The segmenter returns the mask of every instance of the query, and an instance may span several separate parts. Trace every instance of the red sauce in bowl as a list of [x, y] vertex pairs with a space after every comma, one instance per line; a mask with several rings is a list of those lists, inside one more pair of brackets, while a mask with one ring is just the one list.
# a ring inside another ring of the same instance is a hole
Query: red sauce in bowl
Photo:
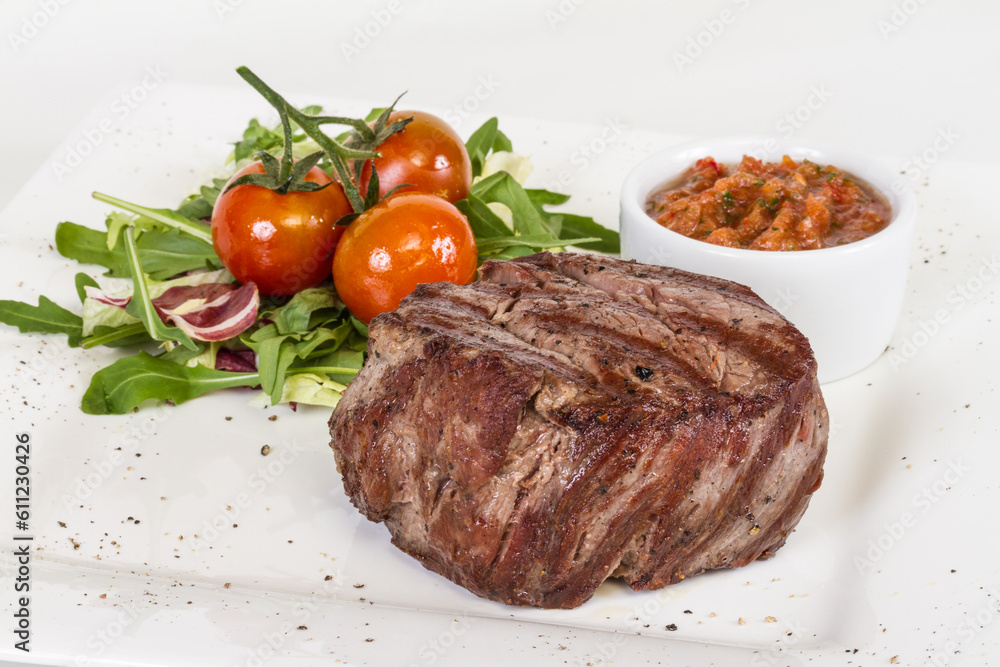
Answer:
[[647, 200], [646, 212], [663, 226], [691, 238], [729, 247], [763, 250], [802, 250], [832, 247], [864, 239], [885, 228], [891, 218], [891, 210], [886, 199], [868, 184], [833, 166], [821, 166], [804, 159], [799, 163], [786, 156], [779, 163], [765, 163], [745, 155], [739, 164], [731, 167], [718, 164], [711, 156], [699, 160], [675, 181], [654, 191]]

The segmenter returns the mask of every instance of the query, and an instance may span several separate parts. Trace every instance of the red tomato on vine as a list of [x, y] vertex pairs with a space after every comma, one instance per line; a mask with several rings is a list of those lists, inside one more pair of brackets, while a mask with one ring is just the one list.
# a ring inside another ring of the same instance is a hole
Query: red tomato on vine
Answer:
[[[382, 156], [373, 160], [379, 179], [380, 197], [384, 197], [396, 187], [405, 184], [410, 185], [402, 190], [414, 190], [437, 195], [453, 203], [467, 197], [472, 179], [471, 161], [464, 143], [454, 129], [442, 119], [429, 113], [418, 111], [393, 111], [388, 118], [388, 123], [412, 117], [412, 121], [401, 131], [391, 135], [375, 148]], [[371, 161], [363, 167], [359, 190], [366, 193], [371, 173]]]
[[367, 210], [348, 226], [337, 247], [333, 262], [334, 283], [340, 297], [355, 316], [366, 324], [379, 313], [394, 310], [403, 298], [421, 283], [448, 281], [457, 284], [465, 284], [474, 280], [478, 263], [478, 255], [472, 230], [463, 214], [449, 202], [435, 195], [417, 192], [398, 192]]
[[[281, 193], [262, 185], [246, 183], [224, 190], [217, 200], [212, 215], [212, 234], [214, 249], [223, 263], [240, 283], [255, 282], [262, 294], [287, 296], [316, 285], [330, 277], [330, 262], [339, 239], [346, 228], [336, 226], [337, 220], [353, 211], [339, 183], [333, 183], [324, 188], [311, 191], [295, 190]], [[319, 167], [311, 167], [301, 180], [320, 185], [331, 184], [331, 180]], [[263, 162], [253, 162], [237, 172], [230, 182], [249, 174], [265, 174]]]

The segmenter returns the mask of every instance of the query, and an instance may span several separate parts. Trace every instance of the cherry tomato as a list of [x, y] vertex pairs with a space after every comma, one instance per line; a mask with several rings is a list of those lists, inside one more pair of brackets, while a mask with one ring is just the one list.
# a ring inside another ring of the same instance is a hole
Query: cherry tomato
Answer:
[[477, 250], [472, 231], [466, 219], [456, 207], [438, 196], [417, 192], [398, 192], [366, 211], [350, 225], [338, 244], [333, 261], [334, 282], [339, 296], [356, 317], [366, 323], [380, 313], [394, 310], [403, 298], [419, 284], [445, 281], [464, 285], [474, 280], [478, 262]]
[[[400, 184], [410, 184], [414, 188], [406, 188], [437, 195], [453, 203], [467, 197], [472, 180], [471, 163], [466, 147], [457, 133], [442, 119], [429, 113], [417, 111], [396, 111], [389, 115], [389, 122], [411, 117], [412, 121], [402, 131], [388, 137], [376, 150], [382, 155], [373, 161], [378, 173], [381, 198]], [[371, 172], [371, 161], [364, 165], [359, 189], [362, 195], [366, 192]]]
[[[320, 190], [311, 192], [298, 191], [280, 194], [265, 187], [248, 184], [240, 185], [220, 195], [214, 207], [212, 217], [212, 235], [215, 251], [226, 267], [240, 283], [255, 282], [261, 293], [267, 295], [292, 295], [308, 287], [316, 286], [329, 276], [330, 259], [345, 227], [334, 225], [338, 219], [353, 212], [339, 182]], [[330, 182], [330, 178], [317, 166], [306, 174], [305, 180], [323, 184]], [[262, 163], [255, 161], [234, 174], [233, 179], [248, 173], [265, 173]]]

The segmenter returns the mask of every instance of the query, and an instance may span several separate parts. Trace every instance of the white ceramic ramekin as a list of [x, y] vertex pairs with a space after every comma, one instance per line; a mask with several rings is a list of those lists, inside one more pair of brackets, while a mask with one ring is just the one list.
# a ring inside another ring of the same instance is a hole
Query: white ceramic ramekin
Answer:
[[[818, 362], [819, 381], [828, 382], [853, 374], [876, 360], [888, 345], [901, 310], [916, 222], [916, 207], [913, 192], [901, 176], [895, 176], [866, 156], [835, 147], [757, 136], [739, 136], [684, 142], [651, 155], [634, 167], [623, 184], [621, 199], [621, 228], [622, 254], [627, 258], [712, 275], [747, 285], [807, 335]], [[889, 226], [869, 238], [838, 247], [792, 252], [763, 251], [723, 247], [683, 236], [660, 225], [644, 211], [649, 193], [679, 176], [699, 159], [709, 156], [728, 164], [736, 164], [747, 154], [773, 163], [786, 154], [796, 160], [807, 159], [821, 165], [832, 165], [870, 183], [888, 199], [893, 216]]]

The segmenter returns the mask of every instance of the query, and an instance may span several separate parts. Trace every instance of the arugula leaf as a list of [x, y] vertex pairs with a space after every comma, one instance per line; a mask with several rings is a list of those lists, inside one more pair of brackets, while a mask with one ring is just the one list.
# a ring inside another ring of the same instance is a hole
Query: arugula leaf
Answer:
[[181, 329], [164, 324], [152, 303], [147, 282], [138, 258], [134, 233], [134, 228], [129, 227], [124, 232], [125, 250], [131, 268], [133, 280], [133, 296], [124, 311], [141, 321], [149, 334], [154, 340], [165, 342], [175, 341], [189, 349], [194, 349], [198, 346]]
[[[336, 374], [337, 381], [349, 381], [361, 367], [364, 355], [343, 347], [349, 345], [359, 336], [348, 317], [348, 313], [331, 285], [302, 290], [283, 306], [263, 314], [269, 322], [251, 333], [242, 335], [239, 339], [256, 353], [261, 387], [273, 406], [282, 400], [282, 392], [287, 390], [291, 377], [299, 372]], [[351, 356], [344, 358], [334, 356], [340, 349]]]
[[337, 349], [324, 356], [311, 359], [309, 365], [316, 369], [321, 369], [335, 381], [347, 384], [354, 378], [364, 365], [365, 355], [364, 350], [355, 350], [343, 345]]
[[481, 240], [477, 245], [480, 253], [485, 254], [512, 247], [524, 247], [538, 250], [559, 247], [566, 245], [579, 245], [601, 240], [594, 237], [564, 240], [555, 238], [550, 234], [538, 234], [536, 235], [524, 235]]
[[[551, 226], [558, 226], [558, 236], [565, 244], [605, 253], [620, 254], [620, 234], [601, 225], [591, 218], [572, 214], [546, 212]], [[574, 237], [591, 237], [592, 240], [586, 240], [574, 239]]]
[[327, 357], [343, 345], [354, 331], [348, 321], [335, 328], [319, 328], [307, 333], [295, 333], [279, 334], [277, 325], [266, 325], [243, 341], [257, 353], [257, 362], [261, 387], [275, 406], [281, 399], [281, 391], [288, 377], [295, 372], [336, 372], [341, 375], [346, 372], [352, 372], [350, 367], [337, 366], [325, 368], [327, 362], [318, 362], [309, 357]]
[[280, 402], [282, 389], [287, 371], [295, 357], [295, 339], [290, 335], [284, 335], [264, 340], [257, 349], [258, 356], [257, 361], [260, 384], [263, 391], [270, 396], [272, 405], [276, 405]]
[[[260, 152], [275, 153], [282, 150], [284, 142], [283, 129], [280, 123], [272, 129], [264, 126], [255, 118], [250, 120], [247, 127], [244, 131], [242, 140], [234, 144], [234, 151], [230, 159], [237, 162], [253, 157]], [[298, 143], [306, 140], [306, 136], [300, 129], [298, 125], [292, 122], [292, 143]], [[322, 107], [318, 105], [310, 105], [302, 108], [302, 114], [315, 115], [322, 111]]]
[[503, 132], [498, 129], [493, 142], [492, 151], [495, 152], [505, 151], [510, 152], [512, 151], [512, 144], [508, 137]]
[[125, 414], [138, 408], [140, 404], [149, 399], [165, 400], [178, 404], [216, 389], [244, 386], [253, 387], [259, 382], [257, 373], [235, 373], [207, 368], [203, 366], [188, 367], [153, 356], [143, 351], [135, 356], [123, 358], [96, 373], [82, 399], [81, 408], [86, 414]]
[[221, 269], [223, 265], [211, 246], [175, 230], [162, 231], [158, 230], [149, 230], [141, 234], [136, 240], [138, 255], [144, 269], [152, 280], [161, 281], [191, 271], [201, 269]]
[[125, 227], [132, 226], [136, 226], [136, 221], [141, 216], [132, 215], [125, 213], [116, 211], [107, 216], [106, 223], [108, 230], [106, 236], [106, 246], [109, 251], [113, 251], [121, 234]]
[[483, 124], [482, 126], [472, 133], [466, 143], [467, 151], [469, 155], [472, 166], [472, 176], [475, 178], [481, 175], [485, 160], [488, 154], [493, 147], [494, 140], [498, 129], [498, 118], [492, 117]]
[[491, 152], [512, 151], [512, 144], [508, 137], [498, 129], [498, 121], [496, 117], [492, 117], [469, 136], [466, 146], [472, 165], [472, 175], [474, 179], [481, 175], [487, 157]]
[[358, 334], [366, 340], [368, 339], [369, 335], [369, 329], [367, 325], [351, 314], [350, 321], [352, 325]]
[[38, 305], [34, 306], [26, 303], [10, 300], [0, 300], [0, 322], [11, 326], [15, 326], [23, 333], [62, 333], [67, 335], [69, 347], [79, 347], [82, 341], [82, 318], [56, 304], [44, 296], [39, 296]]
[[62, 222], [57, 225], [55, 237], [57, 251], [65, 257], [86, 264], [94, 264], [109, 268], [107, 275], [126, 277], [130, 275], [127, 261], [123, 247], [117, 245], [114, 251], [108, 251], [105, 232], [98, 231], [70, 222]]
[[165, 227], [179, 230], [211, 246], [212, 240], [210, 228], [204, 224], [186, 217], [171, 209], [146, 207], [135, 204], [99, 192], [95, 192], [91, 195], [98, 200], [147, 218], [153, 222]]
[[235, 144], [233, 159], [238, 162], [251, 157], [260, 152], [267, 152], [283, 146], [283, 133], [270, 129], [260, 124], [260, 122], [255, 118], [250, 120], [243, 134], [243, 139]]
[[[153, 229], [142, 233], [136, 241], [140, 261], [153, 280], [163, 280], [188, 271], [205, 268], [221, 268], [221, 263], [211, 246], [174, 230], [162, 231]], [[57, 251], [63, 256], [85, 264], [94, 264], [108, 268], [107, 275], [118, 277], [131, 277], [131, 270], [122, 244], [116, 244], [114, 250], [108, 250], [105, 233], [70, 222], [62, 222], [57, 226], [55, 238]]]
[[[389, 107], [376, 107], [371, 110], [365, 118], [364, 120], [369, 123], [373, 122], [389, 109]], [[304, 109], [305, 113], [309, 113], [308, 108]]]
[[471, 192], [466, 199], [456, 202], [456, 207], [466, 216], [478, 244], [483, 239], [489, 239], [510, 236], [512, 232], [505, 222], [481, 199]]
[[[540, 189], [526, 189], [527, 196], [538, 209], [550, 230], [554, 232], [560, 239], [567, 240], [566, 245], [573, 245], [583, 248], [607, 253], [620, 254], [620, 237], [618, 233], [599, 224], [591, 218], [567, 213], [546, 211], [543, 206], [564, 204], [571, 198], [567, 195]], [[589, 242], [569, 242], [575, 237], [597, 237], [597, 240]]]
[[323, 327], [315, 329], [303, 337], [295, 346], [296, 356], [301, 359], [307, 359], [325, 354], [340, 347], [343, 342], [347, 340], [353, 329], [349, 322], [342, 322], [339, 326], [332, 328]]
[[494, 254], [488, 255], [480, 255], [479, 259], [481, 263], [487, 259], [508, 260], [533, 254], [538, 251], [526, 246], [518, 245], [512, 245]]
[[[171, 349], [157, 356], [158, 359], [181, 365], [192, 367], [197, 363], [207, 368], [215, 369], [215, 358], [221, 343], [217, 342], [209, 342], [195, 341], [198, 346], [194, 349], [189, 349], [179, 345], [175, 346]], [[211, 363], [204, 363], [206, 355], [211, 356]]]
[[313, 322], [314, 319], [328, 321], [335, 319], [343, 312], [344, 306], [331, 287], [317, 287], [303, 290], [294, 295], [285, 305], [277, 309], [269, 317], [275, 325], [278, 332], [282, 334], [294, 332], [306, 332], [319, 325], [319, 321]]
[[79, 271], [75, 277], [75, 285], [77, 294], [82, 304], [86, 299], [86, 293], [85, 289], [87, 286], [98, 288], [99, 286], [98, 282], [88, 274]]
[[559, 205], [567, 203], [572, 198], [568, 195], [554, 192], [542, 189], [524, 189], [531, 202], [538, 207], [549, 205]]
[[229, 179], [224, 178], [213, 178], [211, 186], [206, 185], [201, 187], [199, 194], [192, 195], [184, 200], [177, 209], [177, 213], [192, 220], [201, 219], [210, 219], [216, 201]]
[[108, 347], [122, 347], [151, 342], [152, 339], [141, 322], [135, 322], [123, 326], [115, 327], [100, 325], [94, 326], [91, 335], [83, 339], [82, 348], [87, 349], [101, 345]]
[[[547, 211], [545, 207], [565, 204], [570, 196], [542, 189], [525, 189], [507, 171], [499, 171], [473, 183], [468, 199], [455, 203], [469, 221], [477, 241], [481, 262], [487, 258], [510, 259], [542, 248], [559, 248], [572, 245], [591, 250], [613, 253], [620, 252], [619, 234], [598, 224], [591, 218], [577, 215]], [[474, 179], [481, 176], [487, 159], [492, 153], [511, 150], [510, 140], [499, 130], [496, 118], [491, 118], [472, 134], [466, 144], [472, 162]], [[487, 204], [501, 204], [510, 210], [513, 223], [513, 233], [504, 220]]]
[[539, 211], [532, 203], [524, 189], [509, 173], [500, 171], [486, 178], [473, 185], [470, 192], [486, 203], [496, 202], [503, 204], [509, 208], [513, 214], [514, 230], [515, 234], [544, 234], [548, 232], [544, 225]]
[[[481, 261], [488, 259], [509, 259], [530, 254], [536, 250], [558, 248], [570, 245], [584, 246], [602, 242], [609, 233], [616, 238], [617, 234], [592, 222], [593, 232], [576, 236], [563, 229], [564, 216], [547, 212], [542, 206], [542, 202], [562, 203], [566, 200], [563, 195], [537, 190], [526, 191], [509, 173], [500, 171], [473, 184], [469, 197], [455, 204], [468, 219], [477, 241], [477, 246]], [[501, 217], [489, 208], [488, 203], [500, 203], [511, 211], [514, 224], [513, 234]], [[573, 215], [573, 221], [579, 223], [572, 227], [572, 231], [591, 230], [583, 221], [590, 220]]]

